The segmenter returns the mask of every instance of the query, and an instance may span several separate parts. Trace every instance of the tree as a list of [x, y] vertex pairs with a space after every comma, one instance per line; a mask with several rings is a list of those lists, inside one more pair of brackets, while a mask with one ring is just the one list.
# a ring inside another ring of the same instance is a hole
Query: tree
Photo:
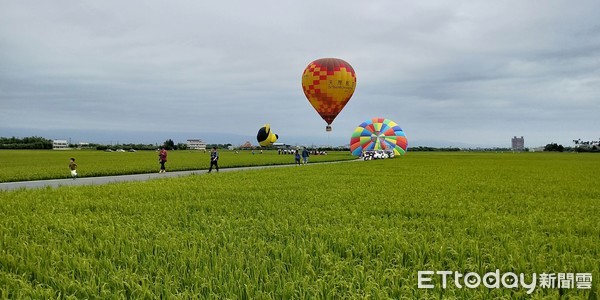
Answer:
[[0, 149], [52, 149], [53, 142], [51, 140], [40, 137], [35, 136], [22, 138], [24, 139], [17, 138], [13, 136], [14, 137], [8, 138], [0, 137]]
[[177, 149], [174, 142], [172, 141], [174, 140], [169, 139], [165, 141], [163, 145], [164, 146], [166, 150], [175, 150]]
[[544, 151], [552, 151], [563, 152], [565, 149], [563, 145], [561, 145], [554, 143], [549, 143], [551, 144], [547, 144], [544, 148]]

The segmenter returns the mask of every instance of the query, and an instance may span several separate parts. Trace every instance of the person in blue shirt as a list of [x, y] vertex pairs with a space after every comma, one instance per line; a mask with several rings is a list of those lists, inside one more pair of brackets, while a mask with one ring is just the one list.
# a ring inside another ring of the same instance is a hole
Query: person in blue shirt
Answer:
[[301, 162], [300, 158], [300, 154], [298, 150], [295, 150], [295, 162], [297, 166], [300, 166]]
[[308, 150], [305, 147], [302, 152], [303, 164], [307, 164], [308, 160], [309, 154]]

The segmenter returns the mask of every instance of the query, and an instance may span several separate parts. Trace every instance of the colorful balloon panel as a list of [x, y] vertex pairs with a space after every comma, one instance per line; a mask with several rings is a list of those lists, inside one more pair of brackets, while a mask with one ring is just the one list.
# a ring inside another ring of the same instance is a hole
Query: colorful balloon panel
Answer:
[[363, 151], [378, 150], [390, 150], [394, 151], [395, 155], [404, 155], [407, 150], [408, 144], [406, 136], [403, 130], [394, 122], [388, 119], [382, 118], [374, 118], [361, 123], [354, 131], [350, 140], [350, 150], [353, 155], [360, 156]]
[[341, 111], [353, 95], [356, 85], [356, 75], [352, 66], [342, 59], [332, 58], [323, 58], [311, 62], [305, 69], [302, 76], [302, 85], [305, 96], [323, 119], [330, 125]]
[[266, 147], [271, 145], [277, 141], [278, 137], [278, 135], [273, 133], [270, 128], [270, 124], [265, 124], [264, 126], [260, 128], [257, 134], [257, 140], [260, 145], [261, 146]]

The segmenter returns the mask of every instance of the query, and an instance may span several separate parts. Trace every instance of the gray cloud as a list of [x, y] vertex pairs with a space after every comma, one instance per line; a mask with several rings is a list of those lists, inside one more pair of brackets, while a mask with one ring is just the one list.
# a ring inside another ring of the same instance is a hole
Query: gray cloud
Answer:
[[[513, 135], [525, 135], [528, 147], [555, 141], [567, 144], [574, 138], [595, 139], [599, 136], [600, 82], [600, 23], [596, 15], [600, 4], [594, 1], [538, 3], [522, 1], [504, 1], [495, 3], [462, 1], [432, 1], [414, 3], [410, 1], [349, 1], [333, 3], [319, 1], [211, 2], [183, 1], [167, 3], [160, 1], [77, 1], [27, 2], [0, 0], [0, 126], [5, 134], [17, 129], [87, 130], [114, 130], [168, 132], [221, 132], [252, 136], [262, 123], [271, 122], [284, 141], [295, 143], [326, 141], [337, 144], [346, 143], [352, 130], [365, 119], [378, 116], [392, 118], [404, 128], [413, 144], [425, 141], [505, 146]], [[325, 124], [305, 99], [300, 86], [300, 74], [309, 62], [320, 57], [341, 57], [352, 64], [359, 79], [355, 95], [333, 124], [334, 132], [328, 135], [323, 132]]]

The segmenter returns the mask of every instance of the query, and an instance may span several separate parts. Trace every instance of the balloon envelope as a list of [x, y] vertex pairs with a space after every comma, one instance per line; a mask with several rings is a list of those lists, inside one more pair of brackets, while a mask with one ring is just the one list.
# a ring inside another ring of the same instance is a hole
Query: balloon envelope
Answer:
[[394, 151], [395, 155], [403, 155], [406, 153], [408, 144], [406, 136], [403, 130], [394, 122], [388, 119], [382, 118], [373, 118], [362, 123], [356, 128], [352, 135], [350, 142], [350, 150], [354, 156], [360, 156], [363, 151], [374, 150], [389, 150]]
[[278, 135], [274, 134], [271, 130], [270, 128], [270, 124], [265, 124], [264, 126], [260, 128], [257, 134], [257, 140], [260, 145], [261, 146], [266, 147], [271, 145], [277, 141]]
[[332, 58], [323, 58], [311, 62], [305, 69], [302, 76], [302, 85], [304, 93], [311, 104], [323, 119], [330, 125], [341, 111], [353, 95], [356, 85], [356, 75], [351, 65], [342, 59]]

